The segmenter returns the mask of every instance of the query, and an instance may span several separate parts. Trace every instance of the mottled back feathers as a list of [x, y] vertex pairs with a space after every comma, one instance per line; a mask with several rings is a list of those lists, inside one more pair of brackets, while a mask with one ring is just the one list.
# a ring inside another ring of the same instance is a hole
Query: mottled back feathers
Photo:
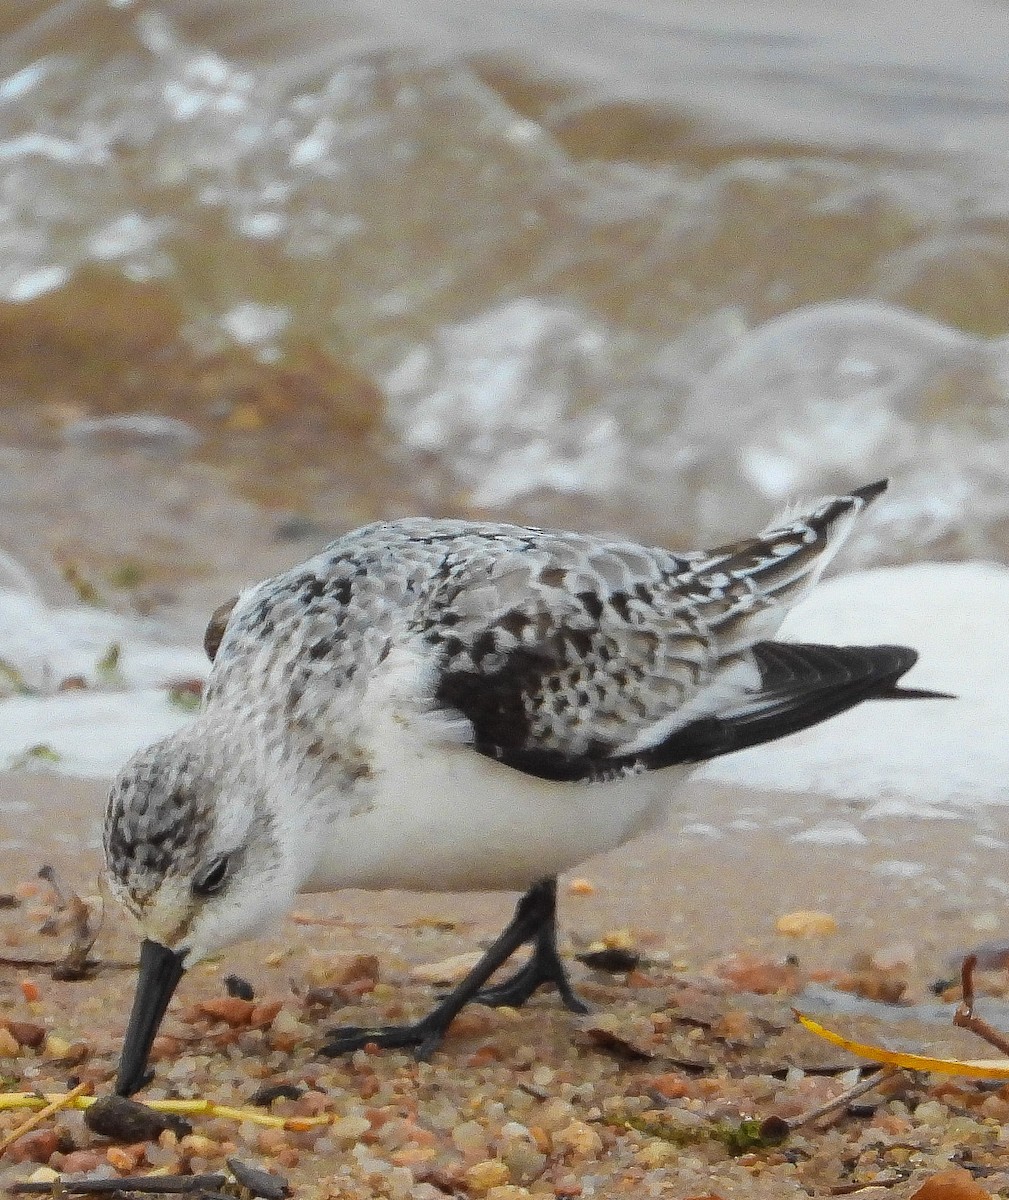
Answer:
[[[325, 741], [325, 721], [353, 722], [353, 711], [393, 645], [412, 645], [430, 666], [428, 691], [416, 703], [463, 714], [476, 751], [531, 774], [553, 779], [592, 780], [706, 757], [801, 728], [867, 697], [882, 679], [895, 679], [914, 662], [879, 649], [879, 662], [837, 652], [830, 671], [816, 655], [794, 660], [795, 676], [785, 689], [773, 650], [759, 648], [773, 636], [788, 609], [813, 585], [862, 508], [886, 487], [879, 483], [844, 497], [829, 498], [750, 539], [716, 549], [679, 554], [588, 536], [506, 525], [415, 519], [371, 525], [349, 534], [306, 563], [253, 589], [216, 613], [207, 634], [208, 651], [216, 660], [207, 702], [233, 686], [282, 696], [289, 727]], [[770, 705], [759, 719], [751, 714], [764, 696]]]

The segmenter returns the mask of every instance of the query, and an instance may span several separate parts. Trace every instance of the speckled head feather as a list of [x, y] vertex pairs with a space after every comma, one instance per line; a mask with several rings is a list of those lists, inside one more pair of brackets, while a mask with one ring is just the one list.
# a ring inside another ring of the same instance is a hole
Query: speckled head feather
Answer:
[[136, 912], [169, 875], [192, 876], [206, 853], [214, 825], [214, 789], [209, 788], [199, 744], [181, 736], [171, 742], [171, 753], [166, 752], [168, 743], [159, 743], [138, 753], [119, 774], [110, 793], [105, 815], [104, 834], [105, 857], [113, 885], [127, 906]]

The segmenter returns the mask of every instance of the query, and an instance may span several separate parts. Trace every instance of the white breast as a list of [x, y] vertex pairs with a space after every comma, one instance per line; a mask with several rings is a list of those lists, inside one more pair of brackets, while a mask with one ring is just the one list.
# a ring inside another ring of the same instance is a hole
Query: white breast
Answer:
[[658, 826], [665, 820], [672, 796], [688, 769], [673, 768], [608, 783], [557, 783], [530, 777], [478, 754], [459, 737], [460, 729], [430, 718], [420, 703], [424, 664], [406, 652], [394, 651], [362, 708], [361, 732], [369, 752], [370, 776], [357, 784], [353, 796], [334, 797], [324, 846], [305, 891], [351, 887], [447, 891], [523, 889]]

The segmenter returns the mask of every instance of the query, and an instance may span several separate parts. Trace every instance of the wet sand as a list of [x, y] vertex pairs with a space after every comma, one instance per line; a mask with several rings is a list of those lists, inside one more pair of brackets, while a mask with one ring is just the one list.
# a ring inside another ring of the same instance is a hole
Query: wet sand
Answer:
[[[797, 818], [805, 799], [784, 794], [756, 794], [694, 783], [684, 788], [668, 831], [588, 861], [565, 877], [589, 879], [592, 894], [579, 895], [562, 888], [561, 925], [577, 948], [610, 931], [628, 929], [645, 954], [691, 968], [740, 951], [780, 960], [792, 954], [808, 969], [842, 970], [859, 954], [886, 951], [907, 962], [908, 997], [924, 999], [933, 980], [948, 976], [966, 949], [997, 937], [1003, 929], [1004, 903], [998, 877], [1002, 853], [968, 821], [872, 821], [872, 840], [863, 845], [824, 845], [794, 838], [808, 825]], [[471, 948], [500, 930], [515, 898], [508, 893], [435, 894], [345, 891], [299, 898], [297, 911], [304, 916], [346, 922], [346, 927], [285, 922], [274, 934], [306, 951], [391, 948], [408, 963], [436, 960]], [[4, 811], [5, 880], [30, 879], [42, 863], [49, 863], [82, 894], [95, 894], [101, 867], [99, 831], [106, 790], [102, 784], [39, 773], [0, 774], [0, 811]], [[811, 938], [786, 936], [774, 928], [780, 916], [805, 909], [832, 914], [837, 931]], [[104, 937], [119, 955], [128, 953], [133, 931], [111, 903]], [[394, 931], [422, 916], [453, 924], [461, 931], [404, 937]], [[228, 968], [243, 973], [262, 956], [259, 943], [247, 943], [226, 952]], [[807, 801], [821, 810], [822, 796]], [[732, 821], [756, 827], [731, 829]]]
[[[1001, 1139], [1009, 1098], [981, 1084], [946, 1084], [941, 1077], [905, 1076], [863, 1105], [789, 1134], [784, 1145], [733, 1146], [725, 1140], [742, 1118], [793, 1117], [843, 1090], [855, 1061], [793, 1025], [790, 1004], [822, 1012], [852, 1035], [963, 1056], [985, 1056], [988, 1048], [949, 1028], [950, 1004], [938, 1018], [892, 1004], [870, 1004], [823, 986], [844, 980], [854, 956], [873, 953], [909, 963], [897, 969], [910, 1000], [933, 1000], [928, 983], [950, 970], [946, 957], [990, 935], [998, 914], [977, 903], [965, 867], [979, 851], [965, 822], [880, 830], [868, 846], [828, 846], [789, 841], [795, 799], [688, 787], [675, 830], [589, 862], [576, 872], [592, 889], [561, 889], [565, 955], [601, 939], [629, 942], [643, 956], [639, 970], [609, 976], [569, 960], [575, 981], [597, 1013], [576, 1019], [545, 994], [520, 1012], [470, 1008], [428, 1066], [393, 1051], [332, 1061], [318, 1055], [326, 1027], [418, 1016], [431, 1004], [432, 989], [411, 970], [473, 949], [498, 932], [512, 904], [509, 895], [433, 895], [347, 892], [304, 898], [279, 928], [195, 969], [184, 979], [165, 1024], [149, 1099], [181, 1094], [246, 1105], [256, 1087], [280, 1081], [311, 1089], [298, 1099], [273, 1102], [278, 1116], [329, 1115], [337, 1124], [299, 1133], [204, 1117], [192, 1136], [119, 1147], [85, 1129], [79, 1114], [62, 1114], [50, 1134], [29, 1137], [0, 1172], [0, 1180], [25, 1177], [42, 1160], [59, 1171], [216, 1170], [231, 1153], [289, 1175], [298, 1196], [389, 1197], [487, 1196], [492, 1200], [585, 1195], [770, 1197], [833, 1194], [860, 1184], [868, 1197], [906, 1197], [956, 1153], [991, 1188], [1009, 1185], [1009, 1147]], [[43, 774], [0, 775], [5, 845], [3, 887], [21, 897], [18, 906], [0, 911], [0, 939], [7, 957], [61, 957], [68, 935], [39, 936], [52, 899], [35, 872], [47, 861], [65, 884], [94, 896], [100, 863], [95, 835], [104, 787]], [[46, 1040], [2, 1063], [7, 1087], [61, 1090], [69, 1076], [108, 1090], [134, 985], [133, 970], [103, 967], [89, 981], [56, 983], [45, 968], [0, 967], [0, 1027], [39, 1029]], [[263, 1029], [211, 1020], [198, 1006], [221, 997], [229, 973], [248, 979], [260, 1000], [280, 1010]], [[111, 903], [94, 954], [104, 961], [133, 959], [137, 936]], [[774, 931], [777, 917], [802, 908], [831, 912], [839, 928], [830, 936], [796, 939]], [[712, 834], [765, 808], [778, 814], [762, 827]], [[924, 868], [913, 878], [895, 878], [890, 863], [913, 860]], [[326, 1008], [307, 1003], [312, 986], [330, 989]], [[591, 1029], [617, 1033], [608, 1050]], [[38, 986], [38, 999], [25, 999], [24, 980]], [[22, 1116], [0, 1114], [0, 1133]], [[1006, 1016], [1003, 1007], [986, 1002], [988, 1016]]]

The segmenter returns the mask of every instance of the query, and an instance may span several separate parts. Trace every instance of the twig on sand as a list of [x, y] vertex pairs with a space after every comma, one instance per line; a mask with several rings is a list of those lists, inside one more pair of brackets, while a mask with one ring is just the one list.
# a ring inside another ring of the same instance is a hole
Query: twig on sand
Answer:
[[[67, 955], [60, 958], [49, 958], [17, 957], [0, 956], [0, 966], [15, 968], [49, 968], [56, 969], [66, 962]], [[87, 958], [84, 964], [89, 971], [97, 969], [116, 970], [136, 970], [139, 965], [138, 960], [119, 960], [92, 958]]]
[[[296, 1116], [284, 1117], [253, 1108], [223, 1105], [207, 1099], [192, 1099], [169, 1099], [148, 1101], [146, 1106], [156, 1112], [174, 1114], [190, 1117], [218, 1118], [253, 1123], [261, 1126], [299, 1132], [329, 1124], [339, 1118], [333, 1113], [310, 1117]], [[48, 1113], [66, 1107], [83, 1110], [92, 1106], [96, 1101], [93, 1096], [83, 1094], [78, 1088], [71, 1092], [41, 1096], [31, 1092], [0, 1092], [0, 1112], [21, 1109], [37, 1109]]]
[[853, 1100], [895, 1077], [902, 1072], [902, 1067], [886, 1066], [872, 1073], [838, 1095], [811, 1109], [794, 1117], [785, 1120], [789, 1133], [819, 1118], [847, 1105]]
[[953, 1025], [968, 1030], [1009, 1056], [1009, 1038], [974, 1013], [975, 994], [974, 985], [974, 972], [977, 962], [977, 955], [971, 954], [964, 959], [961, 970], [961, 976], [963, 999], [953, 1017]]
[[52, 865], [43, 865], [37, 873], [39, 878], [48, 883], [54, 895], [60, 918], [52, 917], [43, 925], [42, 932], [56, 932], [64, 925], [69, 925], [72, 935], [71, 943], [66, 953], [61, 958], [14, 957], [0, 956], [0, 965], [15, 968], [48, 968], [54, 981], [77, 981], [85, 978], [98, 969], [135, 969], [139, 964], [89, 957], [104, 922], [104, 904], [94, 922], [91, 908], [74, 890], [62, 884]]
[[73, 1102], [79, 1097], [90, 1091], [92, 1086], [90, 1082], [84, 1082], [64, 1094], [56, 1097], [32, 1114], [27, 1119], [0, 1142], [0, 1157], [17, 1141], [24, 1135], [34, 1129], [50, 1116], [62, 1109], [74, 1106]]
[[114, 1178], [73, 1180], [63, 1179], [46, 1182], [21, 1181], [9, 1185], [7, 1189], [11, 1194], [46, 1195], [53, 1193], [55, 1186], [68, 1194], [83, 1195], [105, 1195], [124, 1192], [159, 1194], [183, 1194], [207, 1191], [217, 1191], [227, 1183], [227, 1177], [222, 1174], [203, 1174], [205, 1175], [123, 1176]]

